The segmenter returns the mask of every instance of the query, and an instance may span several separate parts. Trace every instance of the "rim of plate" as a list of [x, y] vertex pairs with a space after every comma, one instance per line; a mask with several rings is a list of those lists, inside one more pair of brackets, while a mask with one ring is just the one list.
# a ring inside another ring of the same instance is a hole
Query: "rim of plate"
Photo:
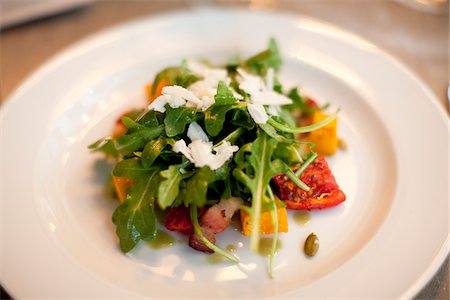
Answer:
[[[145, 16], [119, 23], [115, 25], [90, 34], [60, 51], [45, 61], [28, 76], [7, 98], [0, 108], [0, 122], [7, 115], [10, 108], [12, 106], [21, 99], [21, 94], [32, 86], [44, 74], [56, 68], [63, 62], [72, 57], [95, 48], [99, 45], [99, 40], [104, 40], [127, 30], [145, 22], [150, 22], [154, 23], [178, 16], [183, 16], [194, 10], [203, 14], [259, 14], [269, 17], [286, 16], [286, 22], [302, 20], [303, 23], [308, 22], [311, 26], [319, 25], [328, 30], [326, 34], [343, 39], [349, 39], [363, 43], [372, 46], [371, 51], [381, 56], [411, 80], [427, 94], [431, 105], [433, 105], [442, 120], [447, 122], [447, 130], [448, 128], [448, 117], [444, 109], [436, 96], [431, 90], [416, 74], [410, 67], [402, 63], [393, 56], [368, 40], [360, 36], [331, 23], [317, 18], [295, 13], [277, 10], [267, 9], [231, 8], [221, 8], [204, 6], [185, 9], [179, 9], [155, 15]], [[438, 270], [450, 252], [450, 231], [446, 239], [443, 243], [441, 249], [428, 266], [417, 279], [413, 285], [400, 296], [404, 299], [411, 298], [420, 291]]]

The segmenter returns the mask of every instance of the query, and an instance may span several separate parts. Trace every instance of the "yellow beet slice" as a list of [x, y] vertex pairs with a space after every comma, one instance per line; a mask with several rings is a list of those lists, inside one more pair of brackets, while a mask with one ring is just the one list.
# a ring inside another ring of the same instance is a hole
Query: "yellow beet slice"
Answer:
[[[274, 234], [274, 223], [273, 225], [271, 214], [269, 210], [262, 211], [262, 214], [260, 220], [260, 234]], [[246, 236], [250, 236], [252, 232], [252, 219], [250, 214], [245, 211], [241, 209], [240, 212], [240, 217], [242, 225], [242, 233]], [[286, 208], [278, 206], [277, 208], [278, 222], [278, 232], [288, 232], [288, 228], [287, 213]]]
[[122, 202], [126, 199], [127, 193], [127, 189], [134, 184], [134, 181], [128, 178], [123, 177], [119, 177], [113, 176], [113, 180], [115, 189], [118, 197], [121, 202]]
[[[322, 155], [330, 155], [334, 154], [338, 146], [337, 129], [337, 119], [334, 119], [333, 121], [321, 128], [312, 132], [307, 136], [306, 140], [315, 144], [314, 151], [315, 151]], [[327, 118], [329, 116], [321, 111], [317, 111], [313, 113], [312, 120], [313, 124], [317, 123]]]

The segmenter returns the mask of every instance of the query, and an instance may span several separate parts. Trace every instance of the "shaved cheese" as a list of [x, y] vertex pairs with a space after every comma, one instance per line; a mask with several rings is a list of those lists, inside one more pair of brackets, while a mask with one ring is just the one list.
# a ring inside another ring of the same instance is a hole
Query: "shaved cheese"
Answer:
[[154, 110], [163, 113], [165, 112], [165, 105], [168, 104], [173, 108], [184, 106], [202, 110], [204, 111], [214, 104], [214, 100], [204, 95], [200, 98], [191, 91], [187, 89], [176, 85], [171, 86], [165, 86], [162, 90], [162, 95], [156, 98], [148, 107], [149, 110]]
[[217, 91], [217, 84], [213, 86], [206, 80], [199, 80], [201, 81], [197, 81], [189, 86], [188, 89], [199, 98], [208, 97], [209, 99], [213, 99]]
[[196, 123], [197, 122], [191, 122], [188, 128], [187, 135], [191, 141], [200, 140], [205, 141], [209, 141], [208, 137], [201, 127], [201, 126]]
[[257, 124], [265, 124], [269, 118], [265, 110], [263, 105], [259, 104], [253, 104], [251, 103], [247, 105], [247, 109], [250, 115]]
[[247, 105], [248, 112], [257, 124], [265, 124], [269, 118], [263, 106], [264, 105], [270, 105], [270, 115], [277, 115], [278, 109], [275, 107], [281, 105], [292, 104], [292, 100], [285, 96], [274, 91], [273, 92], [274, 78], [274, 73], [273, 69], [268, 69], [266, 77], [264, 82], [262, 78], [251, 74], [238, 67], [237, 71], [239, 75], [237, 78], [240, 88], [250, 95], [250, 104]]
[[173, 146], [173, 151], [177, 153], [181, 153], [187, 158], [191, 161], [192, 161], [192, 157], [190, 154], [190, 150], [187, 146], [185, 141], [183, 139], [179, 139], [181, 140], [176, 141]]
[[289, 98], [272, 90], [268, 90], [263, 92], [252, 94], [251, 95], [251, 99], [252, 103], [256, 103], [264, 105], [285, 105], [292, 104], [292, 100]]
[[228, 141], [223, 142], [222, 144], [215, 148], [213, 153], [212, 143], [198, 139], [195, 140], [187, 146], [184, 140], [180, 140], [174, 143], [173, 151], [180, 153], [180, 152], [194, 164], [198, 168], [202, 167], [207, 166], [212, 170], [218, 169], [228, 160], [233, 156], [233, 153], [239, 150], [238, 146], [231, 145]]
[[239, 83], [240, 90], [241, 89], [252, 96], [255, 94], [261, 93], [265, 91], [267, 89], [262, 79], [262, 78], [253, 75], [247, 72], [240, 68], [238, 68], [237, 71], [240, 76], [236, 77]]
[[179, 98], [183, 99], [186, 101], [191, 102], [197, 104], [201, 103], [201, 100], [190, 91], [180, 86], [172, 85], [174, 86], [167, 86], [163, 87], [162, 92], [163, 95], [167, 95], [171, 97], [169, 99], [168, 101], [170, 105], [170, 100], [176, 101], [178, 97]]
[[203, 105], [197, 107], [204, 111], [208, 108], [215, 103], [214, 97], [217, 92], [217, 86], [220, 81], [224, 81], [228, 86], [231, 81], [226, 70], [222, 68], [212, 68], [202, 63], [192, 60], [188, 60], [188, 69], [193, 73], [202, 77], [204, 79], [195, 82], [188, 87], [190, 91], [203, 101]]
[[273, 92], [274, 76], [272, 68], [268, 70], [266, 78], [266, 83], [259, 77], [246, 72], [243, 69], [239, 68], [237, 70], [240, 76], [239, 75], [237, 79], [239, 83], [239, 87], [251, 96], [251, 103], [258, 103], [264, 105], [281, 105], [292, 104], [292, 100], [285, 96], [274, 91]]
[[163, 95], [159, 96], [148, 106], [149, 111], [150, 110], [152, 110], [163, 113], [166, 111], [165, 106], [167, 103], [167, 97]]

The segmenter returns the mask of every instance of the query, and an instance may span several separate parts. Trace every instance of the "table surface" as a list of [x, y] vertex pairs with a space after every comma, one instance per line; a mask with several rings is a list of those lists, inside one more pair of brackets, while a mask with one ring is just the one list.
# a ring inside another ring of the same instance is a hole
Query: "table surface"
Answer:
[[[9, 95], [37, 68], [59, 51], [90, 34], [125, 21], [140, 17], [159, 14], [173, 10], [184, 9], [201, 4], [213, 4], [225, 7], [234, 6], [254, 6], [292, 12], [310, 16], [329, 22], [363, 37], [392, 55], [415, 73], [427, 84], [447, 111], [447, 93], [449, 66], [448, 41], [449, 33], [449, 18], [448, 7], [439, 13], [433, 14], [417, 11], [393, 1], [371, 0], [286, 0], [251, 0], [247, 1], [223, 0], [201, 0], [191, 1], [163, 0], [109, 1], [94, 1], [82, 8], [5, 29], [0, 32], [0, 104], [4, 103]], [[449, 258], [445, 262], [436, 275], [416, 297], [418, 299], [449, 299]], [[0, 19], [1, 17], [1, 5], [4, 0], [0, 0]], [[45, 42], [41, 39], [45, 35]]]

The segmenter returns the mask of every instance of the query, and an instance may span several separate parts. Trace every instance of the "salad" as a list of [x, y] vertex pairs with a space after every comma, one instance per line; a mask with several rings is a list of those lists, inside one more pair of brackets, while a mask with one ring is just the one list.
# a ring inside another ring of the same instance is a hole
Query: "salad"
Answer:
[[[296, 87], [286, 90], [277, 76], [282, 60], [275, 40], [271, 39], [267, 49], [247, 59], [232, 58], [225, 66], [214, 66], [205, 61], [185, 60], [178, 66], [166, 68], [158, 73], [151, 84], [147, 85], [148, 107], [127, 112], [116, 123], [111, 137], [104, 137], [88, 147], [94, 151], [100, 151], [115, 160], [112, 178], [119, 203], [112, 217], [122, 252], [129, 252], [142, 240], [154, 240], [159, 227], [185, 234], [191, 248], [207, 253], [218, 253], [233, 261], [238, 262], [237, 256], [216, 246], [218, 235], [229, 227], [233, 218], [240, 218], [242, 234], [249, 236], [251, 249], [257, 252], [262, 235], [271, 234], [273, 239], [270, 261], [270, 275], [279, 232], [288, 232], [287, 209], [300, 210], [324, 209], [342, 203], [346, 197], [340, 189], [324, 157], [333, 154], [339, 146], [336, 131], [338, 112], [328, 113], [313, 100], [302, 95]], [[158, 212], [164, 213], [163, 222], [158, 222]]]

